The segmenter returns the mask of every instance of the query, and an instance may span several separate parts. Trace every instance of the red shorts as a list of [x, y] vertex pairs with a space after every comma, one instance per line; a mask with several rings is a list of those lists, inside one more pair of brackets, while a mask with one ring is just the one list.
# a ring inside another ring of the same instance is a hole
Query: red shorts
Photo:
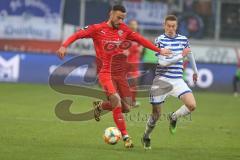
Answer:
[[99, 76], [99, 82], [102, 87], [106, 93], [107, 96], [109, 96], [113, 94], [117, 93], [119, 94], [121, 98], [127, 97], [131, 97], [132, 95], [127, 79], [125, 76], [111, 76], [111, 74], [109, 73], [100, 73]]

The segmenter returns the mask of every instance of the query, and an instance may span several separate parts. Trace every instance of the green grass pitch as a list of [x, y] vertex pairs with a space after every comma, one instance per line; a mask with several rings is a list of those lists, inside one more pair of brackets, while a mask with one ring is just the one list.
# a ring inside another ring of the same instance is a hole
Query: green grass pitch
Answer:
[[[103, 116], [101, 122], [96, 122], [93, 120], [82, 122], [69, 122], [63, 121], [57, 118], [54, 111], [55, 106], [60, 100], [67, 99], [73, 99], [74, 101], [71, 111], [77, 113], [87, 111], [91, 108], [91, 104], [93, 99], [84, 97], [59, 94], [46, 85], [14, 84], [4, 83], [0, 83], [0, 160], [89, 160], [93, 159], [114, 160], [120, 159], [143, 160], [171, 160], [175, 159], [180, 160], [198, 160], [240, 159], [240, 97], [236, 98], [229, 94], [222, 94], [203, 92], [199, 92], [195, 93], [198, 106], [196, 111], [192, 114], [191, 118], [183, 119], [178, 123], [177, 134], [171, 135], [168, 130], [168, 121], [163, 116], [152, 135], [152, 150], [145, 151], [142, 146], [140, 140], [145, 128], [146, 118], [151, 109], [147, 98], [140, 99], [141, 107], [133, 110], [126, 116], [129, 133], [132, 137], [135, 145], [133, 149], [125, 149], [121, 140], [117, 145], [112, 146], [104, 143], [102, 136], [104, 129], [110, 126], [114, 126], [111, 113]], [[181, 104], [177, 99], [169, 98], [163, 109], [164, 113], [168, 113], [177, 109]]]

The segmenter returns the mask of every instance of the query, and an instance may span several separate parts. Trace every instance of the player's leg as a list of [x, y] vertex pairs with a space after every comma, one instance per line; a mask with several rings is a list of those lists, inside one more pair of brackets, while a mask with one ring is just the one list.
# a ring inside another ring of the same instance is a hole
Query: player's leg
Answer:
[[121, 99], [122, 107], [122, 111], [123, 113], [127, 113], [131, 111], [130, 110], [133, 108], [133, 104], [132, 97], [122, 97]]
[[129, 137], [126, 129], [126, 125], [124, 116], [122, 112], [121, 102], [120, 95], [119, 97], [118, 93], [114, 93], [116, 94], [113, 94], [109, 96], [109, 100], [111, 104], [113, 107], [113, 108], [112, 112], [114, 121], [119, 130], [121, 131], [123, 138], [128, 137]]
[[124, 142], [124, 146], [127, 148], [131, 148], [133, 147], [133, 143], [129, 135], [128, 134], [126, 127], [126, 124], [124, 116], [122, 112], [122, 108], [121, 99], [118, 93], [114, 93], [109, 96], [108, 97], [110, 103], [113, 109], [112, 108], [112, 113], [114, 121], [117, 127], [120, 131], [122, 135]]
[[124, 113], [128, 113], [131, 109], [131, 108], [135, 107], [134, 104], [131, 89], [127, 80], [125, 77], [119, 77], [114, 81], [116, 82], [116, 86], [119, 94], [121, 98], [122, 106], [122, 112]]
[[195, 98], [194, 97], [192, 93], [190, 92], [189, 92], [185, 94], [180, 97], [180, 98], [184, 104], [184, 105], [181, 106], [178, 110], [174, 112], [169, 116], [170, 124], [170, 128], [169, 128], [171, 133], [174, 134], [176, 131], [176, 126], [177, 120], [181, 117], [182, 117], [186, 116], [195, 110], [196, 106]]
[[[121, 99], [119, 95], [119, 102], [121, 106], [121, 107], [122, 108], [118, 107], [119, 103], [112, 111], [115, 122], [122, 134], [123, 139], [124, 143], [124, 146], [127, 148], [131, 148], [133, 147], [133, 143], [131, 138], [128, 134], [128, 133], [126, 129], [126, 124], [123, 113], [129, 112], [131, 110], [128, 108], [128, 104]], [[123, 106], [125, 109], [125, 111], [123, 111]], [[125, 105], [122, 104], [124, 103]]]
[[[112, 107], [110, 102], [109, 100], [105, 101], [99, 100], [95, 100], [93, 103], [94, 112], [94, 116], [96, 121], [100, 121], [100, 114], [102, 110], [105, 110], [112, 111]], [[99, 82], [103, 89], [105, 90], [105, 89], [101, 83], [103, 83], [103, 82], [108, 80], [109, 82], [110, 80], [109, 78], [105, 80], [104, 80], [103, 76], [104, 77], [102, 73], [100, 73], [100, 75], [99, 73], [102, 67], [102, 61], [100, 59], [96, 58], [97, 70], [97, 75], [98, 73], [99, 75]], [[107, 93], [106, 90], [105, 93]], [[110, 76], [109, 74], [108, 77]]]
[[152, 114], [150, 115], [146, 124], [146, 128], [142, 138], [142, 142], [145, 149], [151, 149], [150, 136], [150, 135], [155, 127], [156, 125], [156, 123], [160, 116], [161, 112], [161, 107], [164, 102], [164, 101], [169, 94], [170, 94], [173, 87], [172, 86], [169, 82], [163, 81], [165, 80], [160, 79], [160, 77], [156, 76], [153, 81], [150, 92], [150, 102], [152, 105]]
[[[116, 99], [117, 99], [117, 95], [114, 96], [113, 95], [117, 93], [114, 82], [112, 81], [110, 76], [108, 75], [100, 75], [99, 78], [99, 82], [105, 92], [106, 96], [108, 97], [108, 101], [106, 101], [98, 100], [93, 102], [94, 114], [95, 119], [96, 121], [100, 121], [101, 112], [104, 110], [107, 110], [112, 111], [112, 109], [116, 106], [114, 103], [114, 107], [112, 103], [116, 102], [113, 100]], [[111, 103], [110, 98], [110, 97], [113, 96]]]
[[93, 101], [94, 115], [94, 117], [96, 121], [100, 121], [101, 112], [104, 110], [112, 111], [112, 106], [110, 102], [111, 101], [107, 101], [97, 100], [95, 101]]
[[189, 93], [186, 93], [180, 96], [180, 98], [184, 104], [184, 105], [181, 106], [178, 110], [174, 112], [169, 116], [170, 124], [170, 128], [169, 128], [171, 133], [174, 134], [176, 131], [176, 127], [177, 119], [180, 119], [178, 118], [186, 116], [195, 110], [196, 106], [196, 102], [194, 97], [192, 93], [191, 92], [187, 92]]
[[122, 112], [122, 101], [119, 94], [118, 95], [117, 88], [117, 83], [113, 78], [112, 80], [104, 83], [102, 83], [106, 92], [106, 93], [108, 96], [109, 101], [112, 107], [112, 112], [114, 121], [117, 127], [120, 131], [122, 135], [124, 142], [124, 146], [127, 148], [132, 148], [133, 146], [132, 140], [131, 140], [130, 136], [129, 136], [126, 128], [126, 124], [124, 116]]
[[178, 81], [174, 86], [173, 92], [174, 90], [173, 96], [175, 96], [179, 98], [182, 101], [184, 105], [183, 105], [177, 110], [169, 115], [170, 124], [169, 127], [170, 133], [174, 134], [176, 132], [176, 128], [177, 120], [181, 117], [187, 116], [189, 114], [195, 110], [196, 106], [196, 102], [191, 90], [190, 89], [187, 85], [183, 80], [178, 80]]
[[[106, 110], [111, 111], [113, 110], [113, 108], [110, 101], [109, 100], [107, 101], [97, 100], [93, 102], [93, 107], [98, 110], [96, 111], [100, 113], [97, 114], [100, 114], [102, 110]], [[132, 97], [124, 97], [122, 98], [121, 99], [122, 112], [124, 113], [126, 113], [130, 112], [130, 110], [134, 107], [138, 107], [138, 105], [134, 104], [132, 100]]]
[[[116, 90], [115, 82], [111, 81], [102, 81], [102, 78], [99, 82], [103, 87], [105, 91], [109, 101], [105, 101], [104, 103], [105, 103], [110, 107], [108, 108], [112, 107], [112, 112], [114, 121], [119, 130], [121, 131], [123, 137], [124, 136], [128, 135], [126, 128], [126, 125], [123, 114], [122, 113], [121, 99], [119, 95]], [[99, 110], [106, 109], [102, 104], [100, 109], [100, 107], [94, 110]], [[95, 118], [96, 120], [96, 117]]]
[[190, 92], [186, 93], [180, 96], [180, 98], [184, 104], [184, 105], [181, 106], [178, 110], [173, 113], [172, 117], [173, 119], [177, 119], [179, 118], [187, 115], [194, 111], [196, 107], [196, 102], [194, 97], [192, 93], [193, 92]]
[[158, 104], [152, 104], [152, 114], [150, 115], [146, 124], [146, 128], [144, 132], [144, 134], [142, 138], [142, 142], [144, 149], [151, 149], [151, 141], [150, 136], [155, 127], [157, 122], [160, 117], [161, 113], [161, 105], [160, 103]]
[[133, 97], [123, 97], [122, 99], [121, 97], [122, 103], [123, 113], [127, 113], [130, 112], [131, 109], [136, 108], [140, 106], [140, 103], [137, 103], [133, 101]]
[[[192, 92], [189, 92], [185, 94], [180, 97], [180, 98], [186, 107], [189, 111], [189, 112], [193, 112], [196, 108], [196, 101]], [[180, 114], [180, 116], [184, 116], [188, 114], [187, 113], [185, 114]]]
[[[122, 99], [121, 97], [122, 107], [122, 112], [124, 113], [128, 113], [133, 107], [137, 107], [137, 106], [133, 104], [132, 97], [123, 97]], [[126, 147], [129, 146], [129, 147], [133, 147], [133, 143], [131, 139], [128, 135], [127, 135], [123, 137], [124, 142]], [[124, 96], [129, 96], [127, 95], [126, 95]]]
[[[127, 80], [125, 77], [113, 77], [114, 81], [116, 85], [116, 87], [121, 99], [122, 113], [128, 113], [132, 107], [133, 102], [132, 101], [132, 94], [129, 87]], [[127, 134], [123, 136], [124, 143], [125, 147], [130, 148], [134, 147], [133, 146], [133, 143], [130, 137]], [[114, 110], [113, 111], [114, 113]]]

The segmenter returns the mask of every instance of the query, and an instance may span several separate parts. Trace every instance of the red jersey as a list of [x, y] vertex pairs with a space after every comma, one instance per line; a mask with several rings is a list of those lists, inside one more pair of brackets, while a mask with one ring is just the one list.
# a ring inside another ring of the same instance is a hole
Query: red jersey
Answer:
[[[123, 23], [119, 25], [119, 28], [115, 28], [111, 27], [106, 23], [108, 22], [103, 22], [99, 24], [95, 24], [85, 27], [85, 28], [78, 31], [67, 39], [63, 44], [64, 47], [66, 47], [76, 40], [78, 39], [85, 38], [92, 38], [93, 40], [94, 45], [96, 53], [96, 57], [100, 60], [101, 60], [101, 66], [98, 62], [98, 69], [100, 69], [100, 73], [110, 73], [114, 72], [118, 73], [123, 69], [125, 68], [120, 65], [116, 64], [121, 64], [123, 59], [119, 54], [123, 54], [125, 50], [129, 49], [131, 45], [131, 41], [135, 41], [147, 48], [148, 48], [157, 52], [160, 52], [160, 48], [158, 48], [153, 44], [137, 33], [132, 31], [127, 25]], [[121, 57], [119, 58], [113, 58], [115, 57]], [[112, 62], [116, 62], [114, 63], [112, 65]]]

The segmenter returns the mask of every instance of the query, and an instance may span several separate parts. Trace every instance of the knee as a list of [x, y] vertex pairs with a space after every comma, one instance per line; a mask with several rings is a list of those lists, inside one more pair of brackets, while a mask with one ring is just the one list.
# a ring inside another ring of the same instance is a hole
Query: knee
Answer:
[[116, 106], [120, 106], [121, 104], [121, 100], [119, 96], [117, 95], [113, 95], [109, 97], [110, 102], [114, 109]]
[[127, 102], [122, 100], [121, 104], [122, 108], [122, 112], [125, 113], [131, 112], [130, 111], [130, 110], [132, 106], [131, 107], [130, 103]]
[[154, 117], [154, 121], [157, 121], [160, 117], [160, 112], [158, 110], [154, 110], [152, 113], [153, 119]]
[[191, 102], [193, 103], [186, 104], [187, 108], [191, 111], [189, 112], [193, 112], [196, 108], [196, 102]]
[[129, 107], [122, 107], [122, 113], [126, 113], [130, 112], [130, 111]]

